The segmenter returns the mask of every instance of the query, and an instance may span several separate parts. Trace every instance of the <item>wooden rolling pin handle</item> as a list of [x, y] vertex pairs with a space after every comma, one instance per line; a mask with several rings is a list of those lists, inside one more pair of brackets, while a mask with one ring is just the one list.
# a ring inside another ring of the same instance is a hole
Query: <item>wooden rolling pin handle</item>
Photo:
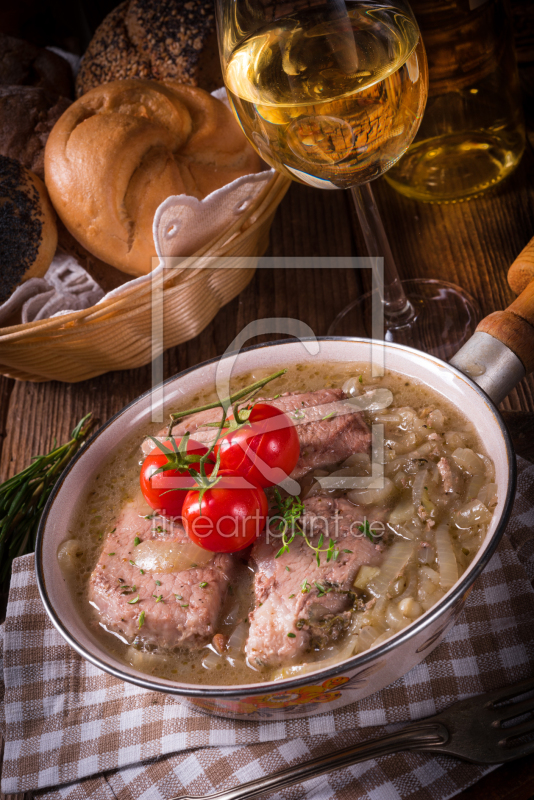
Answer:
[[526, 288], [528, 284], [534, 280], [534, 238], [532, 238], [512, 264], [509, 269], [508, 274], [508, 282], [513, 291], [518, 295]]
[[512, 350], [522, 362], [527, 373], [534, 371], [534, 280], [527, 285], [520, 295], [506, 310], [494, 312], [482, 320], [477, 327], [477, 331], [485, 332], [496, 338]]

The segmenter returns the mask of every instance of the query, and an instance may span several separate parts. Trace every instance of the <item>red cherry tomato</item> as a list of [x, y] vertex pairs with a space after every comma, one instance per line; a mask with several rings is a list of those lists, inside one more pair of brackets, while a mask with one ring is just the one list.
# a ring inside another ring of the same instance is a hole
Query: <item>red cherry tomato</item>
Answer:
[[[187, 494], [184, 488], [195, 486], [195, 481], [186, 470], [170, 469], [154, 474], [159, 468], [168, 464], [172, 457], [156, 446], [153, 451], [146, 457], [141, 467], [140, 484], [146, 502], [163, 516], [175, 517], [181, 515], [184, 501]], [[187, 455], [198, 454], [199, 458], [209, 451], [204, 445], [189, 438], [187, 446]], [[214, 465], [208, 461], [205, 466], [206, 474], [210, 474]], [[199, 462], [192, 462], [189, 466], [197, 471], [201, 468]], [[173, 448], [171, 441], [164, 441], [163, 445], [172, 450]], [[180, 490], [175, 487], [185, 487]], [[180, 441], [176, 441], [177, 447]]]
[[296, 429], [290, 418], [283, 412], [274, 406], [264, 403], [258, 403], [252, 410], [247, 424], [229, 433], [218, 441], [215, 448], [215, 454], [220, 448], [221, 456], [221, 468], [239, 474], [257, 486], [266, 487], [280, 483], [292, 472], [296, 465], [300, 454], [300, 445]]
[[184, 527], [190, 539], [202, 548], [215, 552], [233, 552], [241, 550], [251, 544], [264, 529], [268, 510], [268, 503], [264, 490], [254, 486], [240, 476], [233, 475], [227, 471], [219, 472], [221, 480], [212, 488], [205, 491], [201, 502], [199, 490], [191, 491], [185, 497], [182, 511]]

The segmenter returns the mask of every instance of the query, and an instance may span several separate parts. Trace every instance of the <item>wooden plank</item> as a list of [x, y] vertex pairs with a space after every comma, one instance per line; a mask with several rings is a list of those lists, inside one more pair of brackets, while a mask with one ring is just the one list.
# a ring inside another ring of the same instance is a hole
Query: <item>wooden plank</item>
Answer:
[[534, 788], [534, 773], [531, 755], [504, 765], [493, 771], [471, 787], [456, 796], [458, 800], [532, 800]]
[[9, 408], [10, 397], [15, 383], [14, 381], [3, 376], [0, 376], [0, 458], [1, 458], [3, 446], [7, 431], [6, 427]]

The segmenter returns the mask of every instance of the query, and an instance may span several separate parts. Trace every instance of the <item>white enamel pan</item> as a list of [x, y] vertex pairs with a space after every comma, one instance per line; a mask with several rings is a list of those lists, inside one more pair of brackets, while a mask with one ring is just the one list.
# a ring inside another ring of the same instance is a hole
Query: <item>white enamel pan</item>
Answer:
[[[498, 501], [484, 544], [465, 573], [436, 606], [383, 644], [329, 668], [279, 682], [237, 686], [191, 685], [146, 675], [123, 663], [111, 654], [91, 632], [70, 596], [56, 558], [59, 545], [70, 537], [85, 489], [111, 451], [138, 432], [141, 440], [153, 416], [153, 397], [150, 391], [127, 406], [98, 431], [68, 467], [45, 508], [38, 534], [36, 553], [36, 570], [41, 599], [54, 626], [77, 652], [100, 669], [143, 688], [165, 692], [212, 714], [248, 719], [301, 717], [328, 711], [366, 697], [398, 679], [430, 653], [439, 644], [456, 619], [473, 584], [494, 553], [511, 512], [515, 486], [515, 458], [509, 435], [496, 406], [534, 365], [534, 281], [505, 312], [497, 312], [484, 319], [474, 335], [449, 364], [403, 345], [385, 344], [385, 367], [427, 384], [458, 407], [469, 417], [495, 463]], [[311, 354], [305, 342], [286, 340], [241, 350], [234, 371], [247, 373], [259, 368], [273, 371], [292, 364], [313, 362], [370, 362], [371, 340], [327, 337], [319, 340], [318, 354]], [[218, 358], [181, 373], [164, 383], [165, 408], [183, 407], [189, 398], [213, 384]]]

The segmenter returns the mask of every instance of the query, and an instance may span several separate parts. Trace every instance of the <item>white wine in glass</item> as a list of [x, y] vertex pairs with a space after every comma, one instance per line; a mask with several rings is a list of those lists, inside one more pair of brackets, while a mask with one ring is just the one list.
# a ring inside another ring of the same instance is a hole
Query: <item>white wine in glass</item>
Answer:
[[[418, 130], [426, 102], [428, 83], [426, 58], [418, 26], [405, 0], [289, 0], [275, 4], [265, 0], [217, 0], [218, 35], [225, 83], [233, 110], [246, 136], [267, 163], [293, 180], [324, 189], [350, 189], [370, 256], [384, 257], [384, 281], [379, 290], [384, 309], [385, 339], [411, 345], [445, 357], [453, 353], [473, 331], [476, 312], [471, 300], [462, 290], [444, 282], [421, 280], [404, 282], [408, 292], [404, 292], [369, 183], [385, 172], [404, 154]], [[328, 333], [369, 334], [374, 299], [370, 293], [353, 301], [334, 322]]]
[[400, 8], [372, 3], [347, 2], [306, 7], [266, 24], [248, 37], [231, 52], [226, 68], [225, 81], [231, 103], [245, 133], [267, 163], [294, 179], [323, 188], [349, 188], [376, 178], [400, 158], [415, 136], [425, 104], [427, 87], [426, 61], [418, 29], [411, 15]]

